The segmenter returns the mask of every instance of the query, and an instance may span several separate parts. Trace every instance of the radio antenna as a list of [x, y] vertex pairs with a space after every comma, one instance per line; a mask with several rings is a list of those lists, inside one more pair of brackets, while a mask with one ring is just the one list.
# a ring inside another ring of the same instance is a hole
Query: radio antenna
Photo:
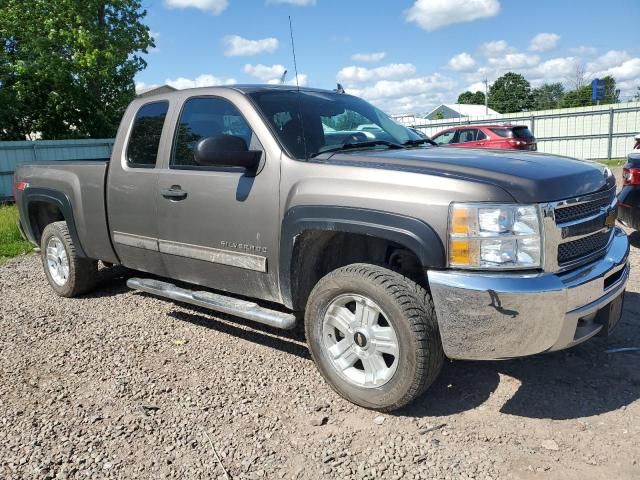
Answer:
[[294, 37], [293, 33], [291, 16], [288, 16], [289, 21], [290, 33], [292, 52], [293, 59], [294, 63], [294, 68], [296, 80], [296, 86], [299, 92], [300, 90], [298, 78], [298, 74], [296, 58], [295, 50]]
[[292, 24], [291, 15], [288, 16], [289, 21], [290, 33], [292, 52], [293, 59], [298, 100], [298, 118], [300, 122], [301, 134], [302, 141], [303, 145], [305, 161], [309, 159], [307, 148], [305, 131], [304, 126], [303, 115], [301, 105], [301, 100], [302, 96], [300, 90], [298, 74], [295, 50], [294, 38]]

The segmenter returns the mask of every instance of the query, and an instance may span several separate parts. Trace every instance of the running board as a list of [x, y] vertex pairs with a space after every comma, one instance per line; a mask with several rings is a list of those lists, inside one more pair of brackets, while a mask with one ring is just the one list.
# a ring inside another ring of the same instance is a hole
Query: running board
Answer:
[[296, 319], [294, 315], [262, 307], [253, 302], [204, 291], [194, 291], [178, 287], [173, 284], [152, 279], [131, 278], [126, 282], [129, 288], [178, 301], [195, 305], [242, 318], [281, 329], [291, 329], [295, 327]]

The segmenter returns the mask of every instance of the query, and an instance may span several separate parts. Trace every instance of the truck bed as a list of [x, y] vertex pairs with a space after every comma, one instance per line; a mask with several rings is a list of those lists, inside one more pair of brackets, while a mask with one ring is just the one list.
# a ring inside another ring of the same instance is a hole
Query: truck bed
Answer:
[[[68, 223], [73, 222], [75, 230], [82, 250], [87, 257], [114, 263], [118, 260], [111, 243], [106, 214], [105, 197], [105, 183], [108, 166], [108, 159], [102, 160], [56, 161], [25, 164], [19, 166], [15, 173], [15, 182], [25, 182], [29, 185], [22, 191], [17, 191], [16, 200], [21, 210], [21, 218], [28, 219], [30, 206], [44, 196], [57, 196], [62, 203], [68, 202], [69, 207], [68, 212], [63, 212]], [[28, 238], [37, 243], [39, 235], [35, 228], [22, 224]], [[71, 219], [66, 217], [72, 215]]]

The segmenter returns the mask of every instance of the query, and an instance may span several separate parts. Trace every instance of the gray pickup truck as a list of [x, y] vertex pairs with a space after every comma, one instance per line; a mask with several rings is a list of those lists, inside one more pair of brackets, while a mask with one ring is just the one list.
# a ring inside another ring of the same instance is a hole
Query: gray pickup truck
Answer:
[[96, 285], [98, 261], [149, 273], [127, 280], [134, 289], [279, 328], [291, 329], [303, 318], [308, 346], [321, 374], [338, 393], [360, 406], [386, 411], [399, 408], [422, 394], [436, 378], [445, 359], [503, 359], [565, 349], [597, 335], [607, 335], [619, 320], [629, 271], [627, 235], [616, 226], [616, 183], [608, 168], [577, 160], [538, 153], [437, 147], [359, 98], [336, 92], [278, 86], [235, 86], [185, 90], [134, 100], [127, 110], [120, 125], [110, 161], [52, 162], [21, 166], [14, 175], [23, 234], [40, 248], [45, 272], [51, 287], [62, 297], [81, 295]]

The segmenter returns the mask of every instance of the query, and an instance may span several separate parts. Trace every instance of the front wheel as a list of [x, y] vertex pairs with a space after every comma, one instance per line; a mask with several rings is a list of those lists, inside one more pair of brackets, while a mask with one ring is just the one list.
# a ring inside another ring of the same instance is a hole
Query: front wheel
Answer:
[[94, 288], [98, 277], [97, 264], [95, 260], [79, 257], [65, 221], [59, 221], [47, 225], [43, 232], [41, 239], [41, 255], [44, 268], [49, 284], [57, 294], [63, 297], [74, 297], [87, 292]]
[[342, 396], [357, 405], [383, 411], [391, 411], [406, 405], [424, 392], [438, 376], [444, 360], [444, 356], [431, 297], [423, 288], [400, 274], [384, 268], [367, 264], [354, 264], [336, 270], [321, 279], [310, 294], [305, 315], [305, 329], [312, 356], [324, 378]]

